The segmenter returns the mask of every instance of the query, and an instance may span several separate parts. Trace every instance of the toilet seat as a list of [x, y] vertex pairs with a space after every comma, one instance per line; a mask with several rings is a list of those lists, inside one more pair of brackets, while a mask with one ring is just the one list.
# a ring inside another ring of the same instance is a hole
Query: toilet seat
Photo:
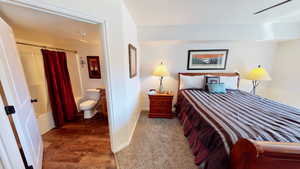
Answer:
[[79, 106], [81, 110], [85, 110], [93, 108], [96, 104], [96, 101], [94, 100], [85, 100], [87, 101], [82, 101], [84, 102], [80, 103], [80, 106]]

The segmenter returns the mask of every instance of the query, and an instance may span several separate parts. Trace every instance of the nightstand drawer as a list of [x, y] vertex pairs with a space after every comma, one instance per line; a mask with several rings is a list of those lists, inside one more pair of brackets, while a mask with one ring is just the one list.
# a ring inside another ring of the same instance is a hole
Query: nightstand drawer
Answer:
[[158, 94], [154, 95], [149, 95], [150, 103], [150, 108], [149, 117], [152, 118], [171, 118], [173, 117], [172, 110], [172, 105], [173, 95], [169, 94]]
[[173, 118], [173, 114], [171, 113], [159, 113], [161, 114], [156, 113], [152, 113], [150, 112], [148, 116], [150, 118]]
[[170, 106], [166, 107], [150, 107], [150, 112], [153, 113], [171, 113], [172, 111], [172, 107]]
[[150, 96], [150, 100], [153, 101], [163, 102], [166, 101], [172, 101], [173, 99], [173, 97], [162, 97], [154, 96]]
[[171, 101], [167, 100], [169, 101], [160, 101], [154, 100], [156, 101], [151, 101], [150, 103], [151, 105], [149, 106], [153, 107], [151, 106], [158, 107], [171, 106], [172, 104], [172, 99]]

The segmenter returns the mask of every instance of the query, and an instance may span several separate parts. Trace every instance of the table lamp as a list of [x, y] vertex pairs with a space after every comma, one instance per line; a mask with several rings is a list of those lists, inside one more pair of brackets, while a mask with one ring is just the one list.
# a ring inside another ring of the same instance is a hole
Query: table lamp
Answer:
[[253, 69], [253, 70], [246, 75], [246, 79], [251, 80], [252, 80], [252, 86], [253, 84], [252, 93], [254, 94], [256, 93], [256, 89], [261, 82], [262, 81], [267, 81], [271, 80], [271, 78], [266, 70], [260, 65], [258, 65], [258, 67]]
[[162, 93], [163, 91], [163, 84], [162, 82], [164, 77], [169, 75], [169, 73], [167, 69], [166, 65], [162, 64], [164, 63], [162, 61], [161, 64], [156, 67], [153, 73], [154, 76], [159, 76], [160, 78], [160, 82], [159, 93]]

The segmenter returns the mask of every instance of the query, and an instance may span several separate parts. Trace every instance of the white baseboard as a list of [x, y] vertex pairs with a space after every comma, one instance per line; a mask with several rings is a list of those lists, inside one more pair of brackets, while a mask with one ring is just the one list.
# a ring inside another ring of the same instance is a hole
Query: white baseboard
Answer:
[[140, 117], [141, 111], [140, 109], [137, 114], [137, 117], [134, 123], [133, 128], [130, 134], [128, 145], [129, 145], [131, 141], [133, 136], [138, 122]]
[[55, 127], [54, 121], [53, 119], [52, 112], [46, 112], [48, 113], [44, 113], [40, 115], [39, 115], [37, 119], [41, 135], [44, 134]]
[[117, 147], [112, 149], [112, 152], [115, 153], [119, 152], [120, 151], [126, 147], [130, 144], [130, 141], [129, 141], [125, 143], [120, 145]]
[[133, 127], [129, 136], [129, 137], [128, 141], [122, 144], [117, 147], [112, 149], [112, 152], [115, 153], [119, 152], [120, 151], [126, 147], [130, 145], [128, 144], [130, 144], [136, 128], [138, 122], [140, 117], [141, 111], [140, 109], [137, 114], [137, 118], [135, 120]]
[[144, 107], [142, 110], [142, 112], [145, 111], [150, 111], [149, 105], [148, 107]]

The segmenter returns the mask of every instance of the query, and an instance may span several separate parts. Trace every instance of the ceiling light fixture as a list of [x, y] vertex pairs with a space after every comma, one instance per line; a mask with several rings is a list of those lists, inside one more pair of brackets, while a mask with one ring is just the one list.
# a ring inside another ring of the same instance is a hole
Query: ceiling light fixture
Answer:
[[261, 10], [254, 13], [254, 15], [256, 15], [271, 9], [285, 4], [292, 1], [293, 0], [287, 0], [285, 1], [284, 1], [280, 3], [273, 5], [267, 8]]

